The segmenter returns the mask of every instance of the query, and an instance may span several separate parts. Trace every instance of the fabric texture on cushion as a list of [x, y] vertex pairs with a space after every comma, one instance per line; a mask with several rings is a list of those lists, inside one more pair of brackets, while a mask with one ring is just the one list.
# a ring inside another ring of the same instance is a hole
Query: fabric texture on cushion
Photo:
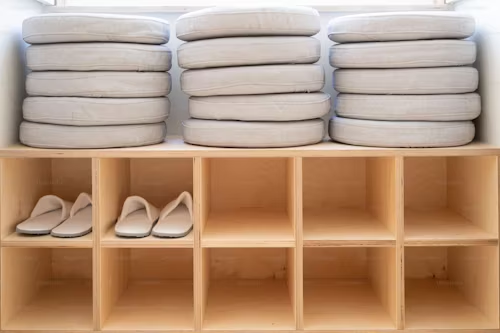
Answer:
[[169, 23], [163, 20], [151, 17], [124, 15], [107, 14], [63, 13], [53, 13], [34, 16], [23, 21], [23, 38], [27, 43], [32, 44], [64, 43], [79, 42], [116, 42], [150, 44], [163, 44], [168, 42], [170, 32]]
[[157, 123], [164, 121], [168, 118], [170, 107], [170, 103], [167, 97], [151, 98], [90, 98], [68, 97], [29, 97], [24, 100], [23, 109], [23, 116], [25, 120], [38, 123], [42, 123], [77, 126], [91, 126], [114, 125]]
[[164, 72], [111, 72], [32, 72], [27, 76], [26, 87], [27, 93], [31, 96], [70, 97], [121, 97], [125, 98], [144, 97], [161, 97], [167, 95], [171, 89], [171, 78], [169, 74]]
[[358, 119], [377, 120], [424, 121], [449, 121], [472, 120], [478, 117], [481, 112], [481, 98], [477, 93], [461, 94], [435, 95], [378, 95], [344, 94], [340, 93], [336, 99], [336, 113], [341, 117]]
[[331, 40], [339, 43], [358, 42], [393, 41], [440, 39], [463, 39], [472, 36], [475, 31], [475, 21], [473, 17], [463, 13], [448, 11], [434, 11], [420, 12], [417, 11], [413, 12], [400, 12], [378, 13], [361, 14], [338, 17], [331, 20], [328, 25], [328, 35]]
[[187, 94], [193, 96], [239, 95], [270, 94], [279, 93], [315, 92], [323, 88], [325, 79], [323, 66], [318, 65], [270, 65], [266, 66], [249, 66], [190, 70], [184, 71], [181, 76], [181, 88]]
[[310, 36], [314, 35], [320, 31], [320, 17], [318, 12], [314, 9], [308, 7], [296, 6], [219, 6], [204, 9], [185, 14], [179, 17], [176, 23], [176, 33], [179, 40], [188, 41], [223, 37], [272, 36]]
[[478, 87], [479, 77], [477, 69], [470, 67], [444, 67], [440, 68], [424, 68], [402, 69], [339, 69], [334, 71], [334, 87], [336, 91], [343, 93], [368, 94], [449, 94], [469, 93], [476, 91]]
[[79, 149], [110, 148], [115, 148], [141, 146], [156, 144], [163, 142], [166, 136], [166, 126], [165, 122], [153, 124], [130, 125], [108, 126], [69, 126], [45, 124], [33, 123], [24, 121], [21, 125], [20, 130], [20, 142], [28, 146], [42, 148]]
[[321, 54], [321, 46], [319, 40], [311, 37], [235, 37], [231, 38], [221, 38], [206, 40], [195, 41], [182, 44], [177, 51], [179, 67], [189, 69], [237, 66], [279, 64], [308, 64], [317, 62]]
[[425, 148], [461, 146], [469, 143], [474, 139], [475, 131], [474, 124], [470, 121], [444, 122], [424, 122], [402, 121], [379, 121], [351, 119], [336, 117], [330, 120], [329, 129], [330, 137], [335, 141], [347, 144], [364, 146], [414, 148], [420, 147]]
[[248, 122], [189, 119], [183, 122], [183, 129], [184, 141], [191, 144], [206, 146], [222, 147], [255, 148], [289, 147], [319, 143], [324, 138], [324, 121], [319, 119], [291, 122]]
[[269, 94], [261, 95], [214, 96], [206, 97], [190, 97], [189, 102], [189, 110], [191, 117], [199, 119], [226, 120], [255, 121], [293, 121], [320, 118], [327, 114], [330, 111], [331, 103], [330, 95], [320, 92], [316, 93]]
[[172, 62], [172, 54], [168, 47], [161, 45], [135, 44], [126, 43], [65, 43], [61, 44], [56, 44], [34, 45], [27, 48], [26, 57], [28, 68], [34, 71], [120, 71], [162, 72], [170, 70]]
[[405, 68], [428, 67], [441, 67], [471, 65], [476, 61], [476, 45], [474, 41], [456, 40], [430, 40], [425, 41], [383, 42], [338, 44], [331, 47], [330, 52], [330, 65], [337, 68]]

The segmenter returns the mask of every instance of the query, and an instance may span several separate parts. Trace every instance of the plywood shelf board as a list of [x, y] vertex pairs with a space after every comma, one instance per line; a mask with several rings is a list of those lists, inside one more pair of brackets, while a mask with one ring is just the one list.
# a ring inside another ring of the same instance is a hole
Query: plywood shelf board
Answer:
[[378, 298], [369, 281], [361, 279], [353, 280], [317, 279], [306, 279], [304, 282], [304, 318], [306, 330], [331, 330], [346, 329], [361, 330], [368, 329], [372, 330], [387, 329], [395, 329], [396, 327], [390, 316]]
[[216, 213], [212, 212], [208, 217], [202, 236], [202, 247], [295, 247], [294, 233], [292, 224], [286, 212], [275, 212], [256, 209], [242, 209], [237, 211]]
[[429, 211], [421, 211], [405, 209], [405, 245], [412, 245], [482, 245], [494, 244], [498, 243], [498, 237], [483, 230], [469, 221], [459, 214], [449, 209], [441, 209]]
[[479, 329], [496, 328], [481, 311], [468, 302], [456, 287], [454, 286], [453, 281], [425, 279], [407, 279], [405, 283], [406, 297], [405, 296], [406, 310], [406, 328], [411, 329]]
[[194, 248], [194, 237], [192, 231], [184, 237], [180, 238], [160, 238], [152, 236], [141, 238], [128, 238], [116, 236], [114, 228], [110, 228], [101, 239], [100, 243], [102, 247], [119, 248], [189, 248]]
[[14, 232], [6, 237], [2, 240], [2, 246], [9, 247], [44, 247], [55, 248], [59, 247], [66, 248], [92, 248], [93, 244], [93, 235], [92, 233], [85, 235], [81, 237], [71, 238], [59, 238], [49, 235], [35, 236], [31, 236], [19, 234]]
[[395, 245], [396, 238], [387, 227], [368, 212], [356, 209], [339, 209], [330, 211], [305, 211], [303, 224], [304, 232], [304, 246], [326, 246], [338, 244], [369, 245], [367, 244], [380, 245]]
[[3, 329], [12, 330], [93, 330], [92, 305], [92, 284], [90, 280], [74, 280], [66, 279], [64, 280], [52, 280], [43, 285], [31, 301], [25, 306], [21, 308], [15, 316], [4, 325]]
[[295, 325], [293, 315], [293, 311], [286, 281], [281, 280], [216, 280], [211, 282], [208, 292], [208, 299], [206, 307], [203, 325], [203, 330], [212, 330], [216, 331], [231, 330], [295, 330]]
[[154, 280], [146, 281], [132, 281], [122, 293], [118, 300], [112, 308], [111, 312], [104, 324], [103, 330], [129, 331], [138, 330], [156, 330], [163, 331], [167, 330], [190, 331], [194, 330], [193, 314], [194, 310], [193, 305], [193, 282], [189, 280]]

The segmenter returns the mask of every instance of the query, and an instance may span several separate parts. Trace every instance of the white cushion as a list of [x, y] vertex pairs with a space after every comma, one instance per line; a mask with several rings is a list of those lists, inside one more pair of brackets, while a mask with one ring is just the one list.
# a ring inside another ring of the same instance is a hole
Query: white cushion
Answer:
[[169, 115], [170, 103], [167, 97], [151, 98], [90, 98], [68, 97], [29, 97], [24, 100], [23, 109], [23, 115], [24, 119], [32, 122], [78, 126], [117, 125], [133, 124], [156, 123], [165, 121]]
[[308, 64], [317, 62], [321, 54], [321, 46], [319, 40], [311, 37], [235, 37], [231, 38], [220, 38], [216, 39], [195, 41], [182, 44], [177, 51], [179, 67], [189, 69], [253, 65], [282, 64]]
[[267, 66], [251, 66], [188, 70], [183, 72], [181, 76], [181, 87], [184, 92], [192, 96], [238, 95], [243, 95], [303, 92], [312, 92], [321, 90], [324, 85], [324, 70], [322, 66], [318, 65], [269, 65]]
[[171, 89], [171, 79], [169, 74], [164, 72], [148, 72], [144, 73], [140, 72], [32, 72], [27, 76], [26, 87], [27, 91], [30, 96], [82, 97], [161, 97], [167, 95]]
[[329, 95], [321, 92], [316, 93], [302, 93], [280, 94], [252, 95], [224, 96], [196, 97], [190, 97], [189, 102], [189, 110], [191, 117], [201, 119], [224, 120], [257, 121], [292, 121], [319, 118], [327, 114], [330, 110], [331, 103]]
[[320, 20], [319, 13], [312, 8], [297, 6], [250, 6], [225, 6], [213, 7], [200, 10], [185, 14], [179, 17], [176, 23], [176, 34], [179, 39], [186, 41], [223, 37], [252, 36], [312, 36], [320, 31]]
[[338, 44], [331, 47], [330, 52], [330, 63], [333, 67], [340, 68], [404, 68], [427, 67], [442, 67], [468, 65], [472, 65], [476, 59], [476, 46], [473, 41], [457, 40], [431, 40], [429, 41], [378, 42], [370, 43], [358, 43]]
[[26, 56], [28, 68], [34, 71], [130, 71], [140, 71], [148, 72], [155, 71], [166, 71], [170, 70], [172, 61], [172, 54], [168, 47], [160, 45], [134, 44], [130, 43], [64, 43], [60, 44], [56, 44], [34, 45], [27, 48]]
[[481, 111], [481, 99], [479, 95], [475, 93], [467, 94], [431, 95], [373, 95], [351, 94], [339, 94], [336, 99], [336, 112], [339, 116], [348, 118], [374, 120], [429, 121], [449, 121], [472, 120], [478, 117]]
[[475, 68], [469, 67], [444, 67], [442, 68], [424, 68], [402, 69], [339, 69], [334, 72], [334, 87], [338, 92], [345, 93], [368, 94], [453, 94], [474, 92], [478, 87], [478, 72]]
[[122, 42], [148, 44], [163, 44], [168, 42], [170, 30], [168, 22], [157, 18], [125, 15], [107, 14], [65, 13], [53, 13], [49, 14], [38, 15], [27, 19], [23, 23], [23, 38], [27, 43], [36, 44], [78, 42]]
[[337, 17], [331, 20], [328, 25], [328, 35], [330, 39], [338, 43], [357, 42], [393, 41], [412, 40], [439, 39], [455, 38], [460, 39], [471, 37], [475, 30], [475, 21], [473, 17], [464, 13], [449, 11], [435, 11], [417, 12], [399, 12], [377, 13], [361, 14]]
[[33, 123], [24, 121], [21, 125], [20, 130], [20, 140], [23, 144], [34, 147], [43, 148], [78, 149], [109, 148], [129, 147], [150, 145], [163, 142], [166, 136], [166, 126], [165, 122], [153, 124], [130, 125], [110, 126], [85, 126], [87, 127], [57, 125]]
[[330, 136], [334, 141], [354, 145], [380, 147], [400, 147], [404, 148], [421, 147], [447, 147], [464, 145], [469, 143], [473, 140], [475, 133], [475, 129], [474, 124], [470, 121], [446, 122], [424, 122], [402, 121], [383, 121], [363, 120], [335, 117], [330, 121], [329, 132]]
[[291, 122], [250, 122], [189, 119], [183, 122], [183, 131], [184, 139], [187, 143], [205, 146], [250, 148], [285, 147], [298, 146], [312, 144], [320, 142], [324, 136], [324, 121], [319, 119]]

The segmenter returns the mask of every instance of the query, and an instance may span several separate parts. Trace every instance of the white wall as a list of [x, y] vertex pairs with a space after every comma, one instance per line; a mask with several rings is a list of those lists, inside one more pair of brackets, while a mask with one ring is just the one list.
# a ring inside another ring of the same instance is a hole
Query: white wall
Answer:
[[21, 25], [23, 20], [27, 17], [40, 13], [42, 10], [42, 6], [33, 0], [0, 0], [0, 147], [4, 147], [13, 143], [18, 142], [18, 129], [22, 116], [21, 106], [25, 93], [24, 85], [25, 81], [24, 54], [25, 45], [21, 38]]
[[480, 93], [482, 97], [483, 108], [481, 117], [476, 122], [478, 135], [477, 139], [491, 144], [500, 145], [500, 0], [466, 0], [456, 5], [456, 10], [466, 12], [472, 14], [476, 18], [477, 26], [477, 31], [474, 37], [478, 47], [478, 60], [476, 65], [480, 73]]

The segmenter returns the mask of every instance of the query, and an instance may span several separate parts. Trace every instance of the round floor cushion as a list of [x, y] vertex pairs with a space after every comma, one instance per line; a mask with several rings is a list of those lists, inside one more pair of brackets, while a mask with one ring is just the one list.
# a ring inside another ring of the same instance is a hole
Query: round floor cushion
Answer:
[[330, 39], [338, 43], [359, 42], [392, 41], [417, 40], [438, 39], [461, 39], [471, 37], [475, 30], [475, 21], [473, 17], [464, 13], [448, 11], [435, 11], [417, 12], [399, 12], [377, 13], [361, 14], [337, 17], [331, 20], [328, 25], [328, 35]]
[[478, 117], [481, 112], [481, 99], [479, 95], [475, 93], [467, 94], [427, 95], [373, 95], [351, 94], [339, 94], [336, 99], [336, 111], [337, 115], [347, 118], [375, 120], [427, 121], [449, 121], [472, 120]]
[[20, 131], [20, 142], [28, 146], [42, 148], [81, 149], [106, 148], [115, 148], [141, 146], [156, 144], [164, 141], [166, 134], [166, 124], [163, 122], [152, 124], [130, 125], [106, 126], [71, 126], [44, 124], [34, 123], [25, 121], [21, 124]]
[[184, 41], [190, 41], [204, 39], [223, 37], [254, 36], [312, 36], [320, 31], [320, 17], [318, 12], [314, 9], [308, 7], [296, 6], [251, 6], [219, 6], [200, 10], [185, 14], [179, 17], [176, 23], [176, 33], [178, 38]]
[[351, 119], [336, 117], [330, 120], [329, 129], [330, 136], [334, 141], [354, 145], [380, 147], [398, 147], [405, 148], [420, 147], [425, 148], [458, 146], [468, 144], [473, 140], [475, 133], [475, 129], [474, 124], [470, 121], [444, 122], [424, 122], [402, 121], [380, 121]]
[[25, 120], [38, 123], [43, 123], [64, 125], [79, 126], [120, 125], [131, 124], [139, 124], [156, 123], [164, 121], [168, 118], [170, 107], [170, 103], [167, 97], [151, 98], [90, 98], [68, 97], [29, 97], [24, 100], [23, 109], [23, 116]]
[[333, 67], [340, 68], [406, 68], [429, 67], [441, 67], [471, 65], [476, 61], [476, 45], [473, 41], [459, 40], [427, 40], [425, 41], [383, 42], [363, 43], [356, 43], [338, 44], [331, 47], [330, 52], [330, 63]]
[[311, 37], [234, 37], [230, 38], [223, 38], [195, 41], [182, 44], [177, 51], [179, 67], [188, 69], [235, 66], [277, 64], [310, 64], [318, 61], [321, 54], [321, 46], [319, 40]]
[[49, 14], [38, 15], [27, 19], [23, 23], [23, 39], [30, 44], [64, 43], [79, 42], [121, 42], [147, 44], [163, 44], [168, 42], [170, 31], [168, 22], [163, 20], [151, 17], [109, 14], [64, 13], [53, 13]]
[[164, 72], [111, 72], [107, 71], [99, 72], [32, 72], [27, 76], [26, 85], [27, 93], [31, 96], [70, 97], [114, 97], [118, 98], [153, 97], [161, 97], [167, 95], [171, 89], [171, 79], [169, 74]]
[[189, 119], [183, 122], [183, 129], [184, 141], [191, 144], [206, 146], [221, 147], [252, 148], [263, 148], [299, 146], [318, 143], [324, 138], [324, 122], [320, 119], [290, 122], [250, 122]]
[[343, 93], [368, 94], [450, 94], [469, 93], [477, 90], [479, 81], [479, 77], [477, 69], [470, 67], [445, 67], [441, 68], [423, 68], [401, 69], [339, 69], [334, 71], [334, 87], [336, 91]]
[[257, 121], [293, 121], [319, 118], [327, 114], [330, 110], [331, 104], [331, 100], [329, 95], [321, 92], [315, 93], [302, 93], [278, 94], [225, 96], [193, 97], [189, 98], [189, 110], [191, 117], [201, 119], [224, 120]]
[[239, 95], [309, 92], [314, 92], [323, 89], [325, 79], [324, 70], [321, 65], [307, 64], [309, 65], [279, 65], [257, 66], [250, 66], [219, 68], [191, 70], [184, 71], [181, 76], [181, 88], [187, 94], [193, 96]]
[[27, 64], [28, 68], [34, 71], [139, 71], [145, 72], [160, 71], [166, 71], [170, 70], [172, 62], [172, 55], [170, 50], [167, 46], [159, 45], [138, 44], [130, 43], [64, 43], [60, 44], [56, 44], [34, 45], [27, 48], [26, 55]]

